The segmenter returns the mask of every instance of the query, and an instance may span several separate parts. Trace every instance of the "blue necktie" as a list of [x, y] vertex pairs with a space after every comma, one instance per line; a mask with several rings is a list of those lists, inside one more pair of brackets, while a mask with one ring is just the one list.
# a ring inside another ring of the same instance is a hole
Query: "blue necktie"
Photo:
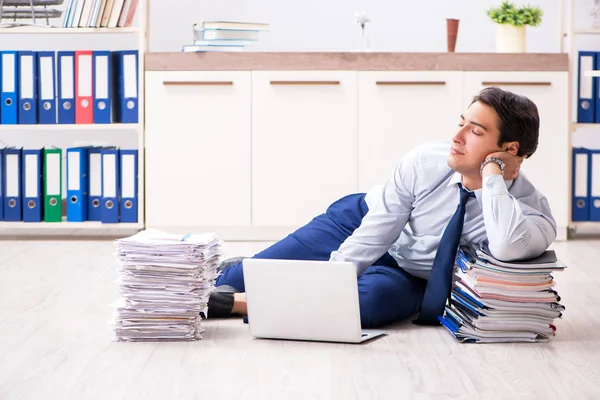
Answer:
[[441, 238], [436, 254], [426, 288], [419, 316], [413, 323], [423, 325], [439, 325], [440, 323], [437, 317], [443, 315], [446, 301], [450, 296], [454, 266], [464, 222], [465, 210], [465, 205], [470, 197], [474, 197], [474, 193], [466, 191], [459, 183], [460, 189], [460, 201], [455, 213], [448, 224]]

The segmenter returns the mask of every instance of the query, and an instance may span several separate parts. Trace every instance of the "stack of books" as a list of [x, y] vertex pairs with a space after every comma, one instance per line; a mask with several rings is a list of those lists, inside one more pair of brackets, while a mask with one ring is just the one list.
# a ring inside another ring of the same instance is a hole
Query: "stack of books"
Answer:
[[115, 315], [110, 325], [114, 333], [113, 339], [117, 341], [187, 341], [201, 339], [203, 330], [201, 312], [206, 316], [208, 297], [214, 287], [220, 255], [221, 245], [214, 234], [180, 235], [169, 234], [152, 229], [143, 231], [133, 236], [115, 241], [119, 268], [118, 284], [120, 296], [116, 304]]
[[68, 0], [63, 21], [63, 28], [110, 28], [131, 27], [135, 15], [139, 0]]
[[183, 45], [182, 52], [198, 52], [221, 51], [242, 51], [259, 40], [261, 31], [268, 31], [269, 25], [265, 23], [229, 21], [206, 21], [201, 24], [196, 24], [193, 26], [194, 34], [194, 45]]
[[555, 318], [561, 318], [565, 308], [555, 287], [553, 272], [565, 270], [566, 266], [558, 260], [554, 251], [548, 250], [537, 258], [516, 262], [503, 262], [492, 257], [486, 245], [476, 248], [463, 246], [459, 249], [457, 261], [460, 268], [456, 273], [456, 280], [443, 316], [439, 318], [443, 325], [460, 341], [485, 343], [496, 342], [549, 342], [556, 334]]

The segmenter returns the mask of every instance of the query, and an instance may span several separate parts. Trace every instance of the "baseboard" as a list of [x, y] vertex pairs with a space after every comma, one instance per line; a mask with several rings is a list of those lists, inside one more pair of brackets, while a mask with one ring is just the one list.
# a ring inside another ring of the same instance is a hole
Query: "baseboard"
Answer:
[[592, 221], [588, 222], [572, 222], [571, 230], [569, 228], [569, 239], [584, 238], [598, 238], [600, 235], [600, 221]]
[[568, 240], [569, 236], [569, 228], [565, 226], [561, 227], [560, 225], [558, 228], [557, 226], [557, 235], [555, 241], [564, 241]]
[[[65, 223], [53, 225], [49, 224], [29, 224], [21, 222], [0, 224], [0, 239], [40, 238], [47, 239], [102, 239], [124, 237], [134, 234], [141, 229], [141, 224], [101, 224], [93, 222], [69, 224]], [[146, 228], [155, 228], [166, 232], [183, 234], [192, 233], [214, 232], [220, 240], [227, 241], [259, 242], [264, 241], [274, 242], [280, 240], [299, 228], [298, 226], [171, 226], [149, 226]], [[568, 227], [558, 227], [556, 241], [565, 241], [572, 237], [574, 233], [578, 235], [600, 235], [600, 224], [580, 225], [574, 230]]]
[[[259, 227], [255, 226], [191, 226], [187, 227], [175, 226], [156, 226], [155, 228], [168, 232], [185, 234], [190, 233], [214, 232], [220, 240], [229, 241], [242, 241], [246, 242], [259, 241], [278, 241], [299, 228], [298, 226], [263, 226]], [[556, 241], [564, 241], [568, 239], [568, 227], [558, 227]]]
[[155, 228], [166, 232], [180, 234], [213, 232], [220, 240], [227, 241], [242, 241], [246, 242], [257, 241], [278, 241], [299, 228], [292, 226], [269, 226], [265, 227], [247, 226], [161, 226], [149, 226], [146, 228]]

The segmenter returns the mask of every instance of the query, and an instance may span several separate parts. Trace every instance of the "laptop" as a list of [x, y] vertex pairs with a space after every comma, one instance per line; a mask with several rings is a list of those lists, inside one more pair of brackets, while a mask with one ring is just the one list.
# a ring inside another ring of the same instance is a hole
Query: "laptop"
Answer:
[[258, 259], [248, 258], [243, 260], [243, 272], [246, 290], [249, 332], [254, 337], [259, 338], [354, 343], [361, 343], [386, 334], [384, 330], [361, 329], [357, 279], [355, 263], [346, 262]]

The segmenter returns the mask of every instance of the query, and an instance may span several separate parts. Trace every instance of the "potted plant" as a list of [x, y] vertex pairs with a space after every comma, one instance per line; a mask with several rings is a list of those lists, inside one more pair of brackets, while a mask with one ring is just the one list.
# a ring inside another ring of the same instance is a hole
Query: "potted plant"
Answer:
[[519, 8], [509, 1], [504, 1], [500, 6], [487, 10], [487, 14], [496, 24], [496, 51], [503, 53], [512, 53], [525, 52], [526, 44], [526, 26], [530, 26], [534, 27], [540, 25], [543, 14], [543, 11], [538, 7], [524, 6]]

